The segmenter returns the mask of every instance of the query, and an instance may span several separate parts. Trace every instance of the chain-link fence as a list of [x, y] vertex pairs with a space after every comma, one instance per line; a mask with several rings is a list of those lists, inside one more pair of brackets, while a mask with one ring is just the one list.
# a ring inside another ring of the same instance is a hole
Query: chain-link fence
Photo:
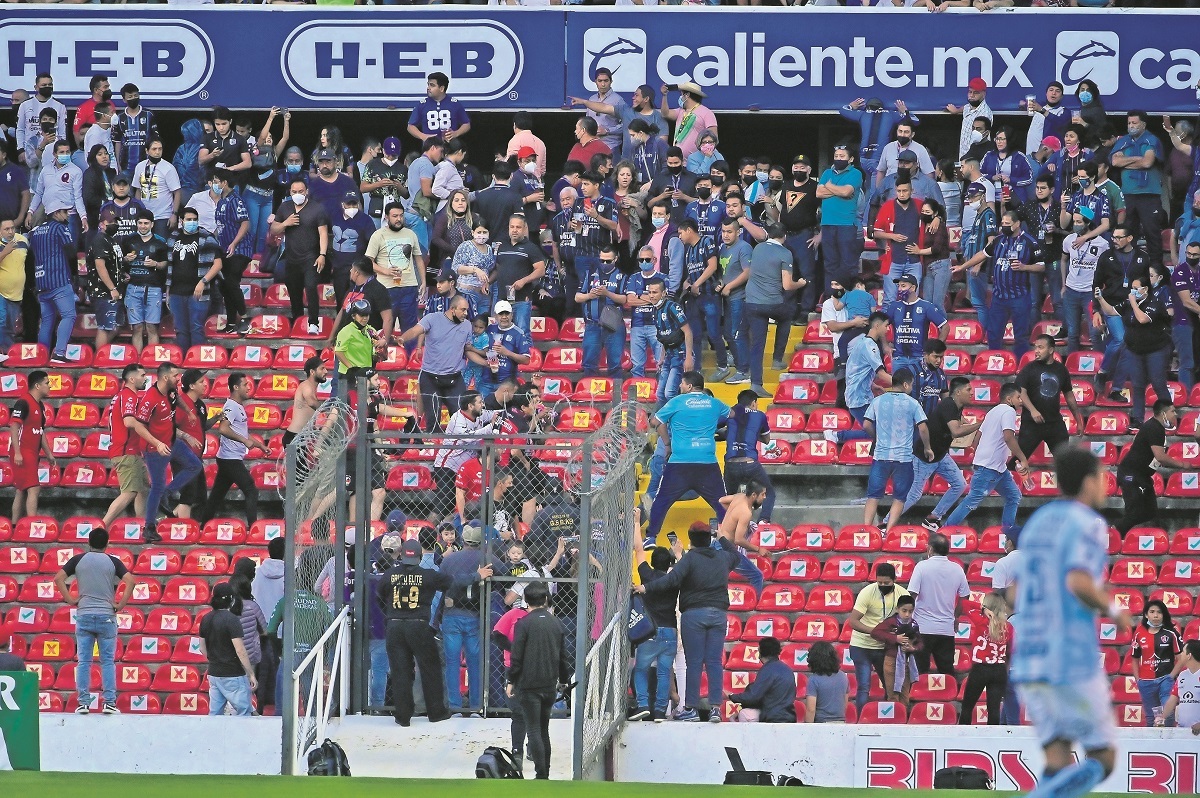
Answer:
[[[313, 695], [314, 669], [329, 663], [330, 657], [318, 657], [297, 673], [297, 668], [325, 633], [344, 604], [346, 561], [337, 530], [346, 528], [347, 450], [356, 438], [357, 420], [348, 403], [335, 397], [322, 404], [284, 452], [283, 472], [286, 476], [281, 492], [285, 503], [284, 610], [281, 632], [283, 640], [275, 705], [284, 718], [284, 768], [292, 766], [296, 756], [314, 744], [317, 727], [314, 716], [303, 713], [305, 706], [326, 701], [335, 704], [342, 685], [318, 678], [315, 686], [326, 693], [320, 698]], [[300, 707], [296, 705], [292, 687], [299, 680]]]

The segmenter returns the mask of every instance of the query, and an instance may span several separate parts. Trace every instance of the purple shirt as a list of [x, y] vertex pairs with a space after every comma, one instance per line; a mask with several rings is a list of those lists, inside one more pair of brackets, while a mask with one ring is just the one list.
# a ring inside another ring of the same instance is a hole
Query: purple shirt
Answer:
[[1176, 265], [1171, 274], [1171, 301], [1174, 313], [1173, 320], [1174, 326], [1183, 326], [1190, 325], [1194, 318], [1192, 312], [1185, 308], [1178, 294], [1186, 289], [1194, 301], [1200, 301], [1200, 270], [1193, 270], [1185, 261]]

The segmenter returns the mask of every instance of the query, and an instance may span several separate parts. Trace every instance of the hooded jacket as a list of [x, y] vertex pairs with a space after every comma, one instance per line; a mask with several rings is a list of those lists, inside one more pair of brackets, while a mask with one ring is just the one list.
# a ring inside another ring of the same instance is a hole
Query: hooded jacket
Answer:
[[205, 176], [198, 159], [204, 135], [203, 125], [199, 119], [189, 119], [182, 124], [181, 131], [185, 140], [175, 152], [172, 162], [179, 176], [181, 197], [190, 197], [204, 189]]
[[276, 606], [283, 597], [284, 593], [284, 576], [285, 564], [283, 560], [267, 559], [261, 562], [256, 570], [252, 585], [252, 594], [266, 616], [270, 617], [274, 613]]
[[679, 610], [713, 608], [725, 611], [729, 610], [728, 591], [729, 573], [737, 566], [740, 560], [736, 551], [728, 548], [728, 542], [722, 538], [719, 542], [720, 548], [705, 547], [689, 549], [667, 575], [644, 586], [648, 595], [679, 589]]

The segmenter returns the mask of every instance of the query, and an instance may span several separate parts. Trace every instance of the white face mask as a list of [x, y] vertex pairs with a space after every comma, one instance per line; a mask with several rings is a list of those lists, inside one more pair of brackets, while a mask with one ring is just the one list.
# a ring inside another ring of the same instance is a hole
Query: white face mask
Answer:
[[979, 143], [983, 138], [982, 132], [973, 129], [969, 135], [969, 140], [972, 144]]
[[306, 201], [308, 195], [301, 193], [292, 193], [291, 198], [295, 205], [299, 206], [303, 205]]
[[537, 169], [536, 162], [530, 162], [521, 166], [522, 171], [530, 175], [534, 175]]
[[347, 218], [352, 218], [356, 216], [360, 209], [356, 207], [344, 208], [344, 213]]
[[481, 245], [485, 245], [489, 243], [489, 234], [476, 234], [472, 237], [475, 243]]

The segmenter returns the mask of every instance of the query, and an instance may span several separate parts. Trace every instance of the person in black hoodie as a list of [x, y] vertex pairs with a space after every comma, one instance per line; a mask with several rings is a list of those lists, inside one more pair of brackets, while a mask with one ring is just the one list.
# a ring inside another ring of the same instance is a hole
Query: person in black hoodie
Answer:
[[549, 719], [557, 694], [558, 684], [569, 684], [573, 671], [572, 651], [564, 644], [565, 630], [561, 621], [548, 609], [549, 591], [545, 583], [532, 581], [525, 589], [525, 600], [529, 608], [529, 614], [516, 623], [514, 633], [506, 694], [519, 701], [525, 721], [529, 749], [534, 762], [536, 779], [548, 779], [551, 751], [549, 732]]
[[108, 149], [102, 144], [96, 144], [90, 150], [87, 157], [88, 167], [84, 172], [81, 190], [87, 217], [89, 231], [95, 231], [97, 227], [99, 209], [108, 201], [113, 198], [112, 184], [118, 174], [111, 164]]
[[710, 710], [708, 721], [720, 723], [719, 707], [723, 698], [722, 686], [724, 643], [726, 632], [726, 618], [729, 607], [728, 596], [729, 573], [738, 565], [740, 557], [726, 538], [718, 538], [718, 547], [712, 547], [711, 530], [702, 522], [698, 522], [689, 529], [690, 548], [667, 575], [648, 584], [635, 586], [634, 591], [652, 596], [678, 589], [681, 614], [680, 631], [683, 642], [686, 666], [685, 706], [676, 716], [677, 720], [698, 722], [701, 672], [707, 672]]
[[[787, 665], [779, 660], [782, 649], [780, 642], [774, 637], [764, 637], [759, 640], [759, 651], [761, 667], [753, 681], [745, 692], [729, 694], [729, 700], [744, 707], [738, 718], [743, 721], [756, 721], [766, 723], [796, 723], [795, 705], [796, 683], [795, 676]], [[748, 717], [747, 709], [758, 713]]]

